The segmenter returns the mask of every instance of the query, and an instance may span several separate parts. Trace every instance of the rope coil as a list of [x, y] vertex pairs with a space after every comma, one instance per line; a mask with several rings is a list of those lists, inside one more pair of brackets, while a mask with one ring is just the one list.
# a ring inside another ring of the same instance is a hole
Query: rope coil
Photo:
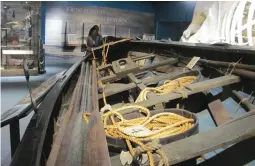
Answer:
[[[182, 133], [190, 129], [194, 126], [194, 119], [190, 119], [173, 113], [168, 112], [160, 113], [151, 117], [150, 110], [144, 107], [137, 105], [126, 105], [113, 111], [107, 103], [106, 99], [104, 86], [101, 81], [98, 81], [99, 87], [103, 89], [103, 99], [105, 107], [101, 113], [103, 120], [105, 132], [108, 137], [125, 140], [131, 155], [136, 158], [140, 153], [146, 153], [149, 159], [150, 166], [154, 166], [153, 152], [154, 153], [158, 154], [160, 157], [159, 165], [169, 166], [168, 160], [164, 152], [158, 147], [153, 146], [149, 143], [145, 144], [141, 141], [152, 141], [158, 139], [175, 135]], [[147, 94], [151, 92], [157, 95], [161, 95], [173, 92], [181, 94], [185, 99], [188, 96], [186, 92], [181, 90], [183, 88], [187, 85], [192, 83], [196, 78], [195, 76], [188, 76], [170, 80], [165, 81], [163, 85], [159, 87], [153, 88], [145, 88], [139, 95], [136, 102], [139, 102], [147, 99]], [[141, 117], [128, 120], [124, 118], [121, 112], [126, 109], [135, 109], [147, 116]], [[106, 65], [106, 59], [109, 47], [109, 44], [107, 48], [107, 52], [105, 55], [105, 46], [103, 47], [102, 56], [103, 56], [102, 61], [103, 59], [102, 65]], [[135, 149], [131, 143], [135, 144], [137, 147]], [[108, 124], [109, 121], [112, 124]]]
[[[139, 146], [139, 151], [148, 155], [149, 161], [151, 166], [154, 166], [154, 160], [152, 155], [153, 151], [161, 157], [160, 164], [163, 165], [168, 165], [168, 161], [163, 151], [159, 149], [155, 149], [148, 144], [145, 144], [141, 141], [151, 141], [157, 139], [166, 137], [182, 133], [188, 130], [194, 126], [194, 119], [186, 118], [177, 114], [172, 113], [168, 112], [160, 113], [150, 117], [150, 112], [147, 108], [137, 105], [128, 105], [108, 112], [102, 115], [103, 117], [105, 132], [107, 136], [119, 139], [125, 139], [130, 152], [133, 157], [136, 153], [131, 143], [132, 142]], [[141, 113], [145, 113], [146, 115], [145, 117], [141, 117], [128, 120], [122, 116], [121, 111], [125, 110], [126, 109], [135, 108]], [[136, 127], [141, 129], [139, 130], [129, 130]], [[115, 115], [119, 120], [117, 123], [114, 119]], [[112, 124], [108, 124], [109, 118], [111, 119]], [[145, 131], [150, 131], [148, 132], [142, 132], [140, 131], [146, 129]]]

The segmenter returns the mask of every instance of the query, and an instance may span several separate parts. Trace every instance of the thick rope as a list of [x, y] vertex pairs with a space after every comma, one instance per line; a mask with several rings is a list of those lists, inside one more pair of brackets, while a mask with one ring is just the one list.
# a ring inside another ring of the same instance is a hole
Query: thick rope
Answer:
[[[153, 147], [147, 144], [147, 145], [140, 141], [150, 141], [156, 139], [178, 134], [182, 133], [188, 130], [194, 126], [194, 120], [183, 117], [177, 114], [167, 112], [154, 115], [154, 116], [150, 117], [150, 111], [146, 108], [141, 106], [135, 105], [129, 105], [111, 111], [103, 114], [104, 120], [104, 126], [107, 137], [108, 136], [119, 139], [125, 139], [130, 152], [133, 157], [136, 153], [130, 142], [132, 142], [139, 146], [141, 153], [146, 153], [148, 156], [150, 164], [152, 166], [154, 165], [154, 160], [152, 154], [153, 151], [162, 157], [160, 161], [161, 165], [168, 165], [168, 161], [165, 155], [161, 150], [153, 148]], [[124, 109], [136, 108], [141, 112], [146, 113], [146, 117], [141, 117], [129, 120], [127, 120], [121, 115], [121, 111], [126, 110]], [[107, 124], [109, 117], [111, 117], [112, 124]], [[130, 130], [135, 127], [139, 127], [141, 130]], [[113, 117], [115, 116], [121, 121], [116, 122]], [[143, 129], [150, 132], [145, 133], [140, 131]]]
[[179, 93], [184, 97], [182, 98], [187, 98], [187, 96], [188, 96], [186, 92], [181, 90], [183, 88], [188, 85], [192, 83], [196, 78], [195, 76], [184, 76], [186, 77], [181, 77], [171, 81], [172, 80], [169, 80], [165, 81], [163, 85], [159, 87], [151, 88], [146, 88], [142, 91], [140, 93], [138, 97], [135, 102], [136, 103], [143, 101], [148, 99], [147, 94], [151, 92], [157, 95], [162, 95], [173, 92]]
[[[148, 155], [149, 161], [150, 166], [154, 166], [153, 152], [154, 153], [158, 154], [160, 157], [159, 165], [163, 165], [168, 166], [168, 160], [164, 152], [157, 147], [153, 147], [152, 145], [142, 143], [142, 141], [152, 141], [152, 140], [166, 137], [182, 133], [188, 130], [194, 126], [194, 120], [192, 119], [186, 118], [177, 114], [166, 112], [157, 114], [151, 117], [150, 112], [147, 108], [137, 105], [126, 105], [120, 108], [113, 110], [109, 109], [106, 100], [104, 89], [104, 85], [99, 80], [98, 84], [103, 90], [103, 99], [106, 109], [110, 110], [104, 114], [104, 110], [102, 116], [106, 135], [118, 139], [124, 139], [126, 142], [131, 155], [134, 157], [137, 153], [145, 153]], [[172, 81], [170, 80], [165, 81], [163, 85], [159, 87], [155, 88], [147, 88], [146, 87], [147, 91], [142, 91], [139, 96], [143, 94], [145, 99], [148, 92], [153, 92], [159, 95], [174, 92], [183, 94], [183, 97], [186, 97], [185, 92], [180, 90], [180, 89], [194, 81], [197, 78], [193, 76], [185, 76]], [[132, 119], [128, 120], [124, 119], [121, 112], [126, 109], [137, 109], [141, 113], [143, 113], [147, 116]], [[138, 146], [138, 150], [135, 150], [132, 145], [131, 142]], [[117, 117], [118, 122], [115, 121], [114, 117]], [[110, 118], [111, 124], [108, 123]]]
[[[100, 67], [102, 67], [106, 65], [107, 63], [107, 59], [109, 48], [110, 46], [118, 43], [130, 40], [131, 39], [126, 38], [124, 39], [122, 39], [115, 42], [112, 42], [106, 43], [106, 40], [103, 41], [102, 50], [102, 61]], [[114, 73], [109, 69], [108, 68], [108, 72], [110, 75]], [[94, 58], [95, 58], [93, 50], [93, 47], [92, 50]], [[107, 45], [107, 50], [106, 48]]]
[[[184, 132], [189, 129], [194, 125], [193, 119], [187, 119], [179, 115], [171, 113], [163, 113], [155, 115], [150, 118], [150, 111], [146, 108], [141, 106], [135, 105], [127, 105], [123, 107], [118, 109], [112, 110], [102, 115], [104, 124], [105, 132], [107, 136], [119, 139], [124, 139], [126, 142], [131, 155], [134, 156], [138, 152], [142, 153], [146, 153], [148, 157], [150, 166], [154, 166], [153, 152], [160, 156], [159, 166], [169, 166], [168, 160], [164, 152], [150, 145], [140, 142], [145, 140], [150, 141], [158, 138], [167, 136], [174, 135]], [[143, 112], [148, 116], [142, 117], [129, 120], [125, 120], [119, 112], [125, 109], [129, 109], [130, 108], [138, 108], [139, 112]], [[135, 135], [126, 130], [125, 127], [140, 126], [138, 125], [142, 125], [149, 130], [153, 131], [153, 133], [145, 135], [138, 134], [142, 137], [135, 137]], [[131, 142], [138, 146], [139, 150], [136, 152], [132, 146]], [[103, 94], [104, 94], [104, 85], [99, 81], [99, 85], [103, 90]], [[114, 115], [116, 115], [121, 122], [115, 122]], [[112, 124], [110, 125], [107, 124], [107, 121], [110, 116]], [[107, 104], [105, 96], [103, 95], [104, 101], [105, 107]]]

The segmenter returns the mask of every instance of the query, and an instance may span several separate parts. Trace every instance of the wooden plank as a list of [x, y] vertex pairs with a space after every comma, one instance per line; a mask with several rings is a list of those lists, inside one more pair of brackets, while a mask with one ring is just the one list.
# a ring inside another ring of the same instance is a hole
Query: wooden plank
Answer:
[[[52, 76], [42, 83], [36, 88], [32, 90], [33, 98], [36, 100], [38, 100], [40, 96], [49, 91], [55, 84], [64, 74], [67, 71], [62, 71], [64, 72], [60, 72]], [[24, 104], [29, 103], [31, 102], [30, 95], [28, 95], [22, 99], [18, 104]]]
[[[22, 165], [26, 166], [31, 165], [46, 165], [45, 154], [46, 153], [49, 154], [48, 150], [51, 150], [46, 148], [47, 153], [45, 150], [45, 142], [48, 138], [52, 139], [52, 135], [47, 135], [49, 127], [50, 128], [54, 126], [50, 126], [53, 122], [51, 117], [56, 109], [55, 105], [57, 104], [59, 100], [57, 100], [59, 96], [63, 94], [62, 92], [71, 81], [73, 84], [73, 79], [77, 80], [74, 73], [77, 73], [80, 65], [84, 58], [80, 58], [66, 73], [65, 76], [62, 80], [57, 82], [53, 89], [49, 91], [47, 95], [39, 106], [38, 113], [33, 116], [28, 125], [27, 129], [24, 134], [10, 165], [14, 166], [18, 166]], [[49, 145], [49, 148], [52, 145], [46, 144]], [[68, 90], [68, 94], [70, 93]], [[48, 154], [47, 157], [48, 159]]]
[[112, 67], [112, 65], [111, 64], [107, 64], [104, 66], [100, 66], [96, 69], [98, 70], [101, 71], [99, 70], [104, 70]]
[[117, 76], [116, 74], [110, 74], [112, 75], [108, 76], [100, 78], [100, 79], [102, 83], [107, 83], [105, 82], [111, 81], [119, 78]]
[[240, 82], [240, 78], [236, 76], [232, 75], [226, 75], [228, 76], [224, 76], [213, 79], [208, 80], [194, 84], [189, 84], [191, 85], [186, 86], [186, 88], [192, 91], [201, 91], [201, 89], [211, 89], [217, 87], [218, 87], [219, 83], [221, 87], [222, 86], [223, 86], [235, 83]]
[[16, 120], [11, 123], [10, 124], [10, 133], [11, 149], [11, 155], [13, 158], [13, 154], [14, 155], [17, 148], [20, 142], [20, 129], [19, 120]]
[[91, 114], [88, 118], [88, 131], [86, 139], [86, 143], [84, 146], [83, 158], [83, 162], [85, 166], [110, 166], [110, 160], [108, 148], [106, 138], [105, 132], [103, 126], [103, 122], [100, 115], [98, 105], [98, 94], [97, 83], [97, 79], [96, 64], [94, 59], [92, 62], [92, 109], [90, 113]]
[[[174, 64], [178, 62], [178, 59], [176, 58], [170, 58], [170, 59], [163, 61], [160, 62], [155, 64], [152, 64], [145, 66], [135, 69], [136, 70], [131, 73], [135, 74], [143, 71], [150, 70], [151, 70], [161, 66], [169, 65]], [[127, 73], [126, 74], [121, 70], [121, 73], [124, 73], [123, 75], [119, 75], [113, 74], [112, 75], [101, 78], [99, 79], [103, 82], [101, 83], [104, 83], [125, 77]], [[114, 69], [115, 68], [114, 66], [117, 66], [115, 65], [114, 65], [115, 63], [117, 64], [117, 62], [115, 62], [113, 64], [113, 70], [117, 71], [117, 69]], [[130, 68], [133, 70], [134, 68], [135, 67]], [[120, 67], [116, 67], [117, 68], [118, 68]]]
[[[224, 76], [196, 83], [186, 86], [191, 90], [186, 89], [182, 89], [182, 91], [186, 93], [187, 95], [191, 95], [197, 93], [209, 90], [210, 89], [214, 88], [231, 84], [240, 82], [240, 77], [232, 75], [227, 75], [229, 76]], [[182, 95], [178, 93], [168, 93], [170, 94], [160, 95], [162, 96], [153, 97], [141, 102], [139, 102], [136, 104], [146, 107], [150, 107], [159, 103], [168, 102], [168, 101], [180, 98], [182, 98]], [[123, 113], [130, 113], [136, 111], [134, 110], [124, 110]], [[118, 107], [113, 107], [116, 108]]]
[[231, 119], [230, 116], [229, 116], [227, 111], [221, 101], [219, 100], [220, 99], [216, 100], [208, 104], [209, 110], [216, 125], [218, 126], [230, 120]]
[[[70, 154], [68, 152], [73, 148], [72, 144], [71, 139], [75, 134], [74, 124], [75, 124], [77, 120], [76, 118], [78, 113], [80, 109], [80, 105], [82, 93], [83, 85], [84, 87], [85, 69], [85, 64], [83, 61], [81, 68], [80, 76], [79, 77], [79, 81], [77, 84], [77, 94], [75, 98], [74, 108], [73, 109], [71, 113], [70, 118], [67, 125], [66, 129], [63, 136], [62, 143], [60, 144], [60, 148], [58, 152], [57, 160], [56, 161], [55, 166], [61, 166], [70, 165], [74, 160]], [[75, 164], [79, 163], [79, 161], [75, 161], [78, 162]], [[75, 155], [78, 156], [78, 154]], [[77, 159], [78, 158], [74, 159], [77, 160]]]
[[[207, 132], [200, 133], [184, 139], [165, 145], [161, 148], [165, 153], [168, 159], [170, 165], [172, 165], [184, 161], [188, 160], [220, 148], [224, 148], [230, 145], [255, 136], [255, 115], [251, 115], [247, 117], [240, 119], [236, 118], [236, 121], [229, 124], [220, 126]], [[119, 155], [118, 155], [111, 158], [111, 162], [113, 166], [120, 165]], [[159, 160], [156, 160], [156, 166]]]
[[147, 88], [143, 83], [139, 83], [138, 85], [137, 83], [137, 86], [141, 91], [145, 89], [146, 88]]
[[77, 83], [76, 84], [69, 106], [67, 113], [65, 115], [64, 119], [61, 124], [56, 137], [52, 146], [51, 152], [50, 152], [46, 165], [48, 166], [52, 166], [56, 165], [56, 164], [58, 157], [59, 152], [61, 147], [62, 142], [64, 138], [65, 132], [68, 126], [68, 122], [70, 121], [75, 106], [74, 106], [77, 99], [77, 92], [78, 94], [79, 85], [81, 81], [81, 76], [80, 76]]
[[127, 75], [130, 81], [135, 82], [133, 83], [138, 84], [142, 82], [142, 80], [136, 78], [134, 74], [132, 73], [131, 73], [127, 74]]
[[[105, 91], [106, 98], [108, 96], [110, 96], [119, 93], [123, 92], [124, 91], [130, 90], [137, 87], [137, 85], [136, 84], [132, 82], [133, 83], [125, 84], [116, 83], [110, 84], [106, 84]], [[175, 72], [162, 75], [146, 78], [142, 80], [142, 82], [145, 86], [146, 85], [150, 83], [155, 83], [161, 80], [168, 79], [173, 79], [179, 77], [187, 75], [185, 74], [190, 74], [192, 72], [199, 72], [195, 70], [196, 71], [190, 71], [184, 72], [180, 74], [180, 72]], [[102, 98], [102, 94], [100, 94], [99, 97], [100, 100]], [[112, 85], [117, 85], [115, 86], [110, 86]]]
[[255, 160], [255, 148], [251, 148], [251, 145], [255, 145], [255, 137], [254, 137], [243, 141], [237, 144], [235, 144], [231, 146], [223, 151], [221, 151], [219, 155], [216, 155], [209, 158], [206, 158], [206, 162], [203, 162], [196, 165], [199, 166], [219, 166], [225, 164], [223, 165], [230, 166], [243, 166], [247, 164], [247, 165], [251, 165], [253, 164], [248, 164], [247, 163], [252, 161]]
[[152, 64], [141, 67], [140, 70], [141, 71], [151, 70], [161, 66], [170, 65], [174, 64], [178, 62], [179, 62], [177, 58], [171, 58], [167, 59], [163, 61], [161, 61], [155, 64]]

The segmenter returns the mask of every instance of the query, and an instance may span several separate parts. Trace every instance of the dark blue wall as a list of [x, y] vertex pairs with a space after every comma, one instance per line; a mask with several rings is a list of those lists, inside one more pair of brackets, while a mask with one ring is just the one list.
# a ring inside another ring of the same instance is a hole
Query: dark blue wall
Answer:
[[152, 6], [154, 6], [155, 16], [155, 23], [154, 21], [156, 39], [166, 38], [170, 38], [173, 40], [178, 40], [181, 35], [183, 30], [188, 26], [192, 19], [195, 5], [195, 2], [189, 1], [176, 1], [174, 2], [157, 2]]
[[67, 4], [71, 6], [84, 6], [82, 5], [91, 6], [97, 6], [113, 8], [129, 10], [137, 11], [141, 12], [154, 13], [154, 9], [152, 5], [152, 2], [145, 2], [127, 1], [119, 1], [121, 2], [115, 1], [74, 1], [60, 1], [52, 2], [48, 1], [48, 2], [43, 1], [42, 3], [41, 12], [42, 25], [41, 30], [41, 35], [44, 42], [45, 40], [45, 26], [46, 8], [46, 3], [56, 3], [60, 5], [60, 6], [63, 5]]
[[195, 2], [189, 1], [185, 1], [163, 2], [142, 2], [130, 1], [126, 2], [124, 1], [120, 2], [114, 1], [110, 2], [88, 1], [67, 1], [47, 2], [43, 1], [41, 11], [42, 24], [41, 35], [45, 42], [45, 20], [46, 10], [45, 3], [59, 3], [59, 5], [68, 4], [71, 6], [79, 6], [83, 5], [94, 6], [99, 6], [113, 8], [123, 9], [136, 11], [154, 13], [155, 15], [154, 27], [156, 39], [166, 38], [170, 38], [173, 40], [178, 40], [182, 33], [184, 29], [188, 26], [192, 19], [195, 5]]

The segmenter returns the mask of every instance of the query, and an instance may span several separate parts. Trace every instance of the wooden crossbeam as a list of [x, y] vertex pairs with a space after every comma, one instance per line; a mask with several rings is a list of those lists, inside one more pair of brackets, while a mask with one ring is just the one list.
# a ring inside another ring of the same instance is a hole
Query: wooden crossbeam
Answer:
[[[218, 77], [216, 78], [204, 81], [203, 81], [186, 86], [187, 89], [182, 89], [182, 91], [188, 95], [190, 95], [201, 92], [206, 91], [207, 91], [210, 89], [218, 87], [236, 83], [240, 82], [240, 77], [232, 75], [228, 75], [226, 76]], [[162, 96], [153, 97], [141, 102], [138, 102], [137, 105], [140, 105], [146, 107], [150, 107], [159, 103], [161, 103], [168, 102], [168, 101], [180, 98], [182, 98], [182, 95], [178, 93], [168, 93], [170, 94], [160, 95]], [[122, 114], [134, 112], [136, 110], [123, 110]], [[118, 108], [116, 107], [112, 106], [115, 108]]]
[[[168, 159], [170, 165], [182, 162], [196, 157], [220, 148], [224, 148], [229, 145], [234, 144], [252, 137], [255, 137], [255, 115], [253, 112], [249, 112], [249, 114], [244, 117], [236, 118], [230, 123], [218, 127], [213, 129], [206, 132], [200, 133], [184, 139], [165, 145], [161, 148], [165, 153]], [[120, 165], [119, 155], [118, 155], [111, 158], [111, 163], [113, 166]], [[159, 160], [156, 160], [155, 166], [157, 165]]]
[[[106, 84], [105, 91], [105, 95], [106, 97], [109, 96], [120, 93], [124, 91], [130, 90], [137, 87], [137, 84], [134, 82], [132, 82], [128, 84], [112, 83], [114, 84]], [[190, 71], [184, 72], [180, 74], [179, 70], [178, 72], [169, 73], [164, 75], [162, 75], [146, 78], [143, 80], [140, 81], [145, 85], [150, 84], [148, 83], [153, 83], [157, 82], [161, 80], [168, 79], [174, 79], [178, 77], [184, 76], [192, 72], [199, 72], [197, 71]], [[99, 99], [102, 99], [102, 94], [99, 94]]]
[[[148, 70], [151, 70], [161, 66], [169, 65], [174, 64], [178, 62], [178, 60], [174, 58], [170, 58], [170, 59], [154, 64], [148, 65], [149, 66], [145, 66], [138, 68], [135, 72], [134, 70], [133, 74]], [[125, 74], [121, 75], [112, 74], [112, 75], [100, 78], [100, 80], [103, 82], [101, 83], [111, 82], [109, 81], [114, 81], [114, 80], [122, 78], [126, 76]], [[116, 66], [116, 63], [112, 63], [115, 64]], [[114, 69], [114, 64], [113, 67]], [[120, 71], [123, 72], [125, 71]]]

